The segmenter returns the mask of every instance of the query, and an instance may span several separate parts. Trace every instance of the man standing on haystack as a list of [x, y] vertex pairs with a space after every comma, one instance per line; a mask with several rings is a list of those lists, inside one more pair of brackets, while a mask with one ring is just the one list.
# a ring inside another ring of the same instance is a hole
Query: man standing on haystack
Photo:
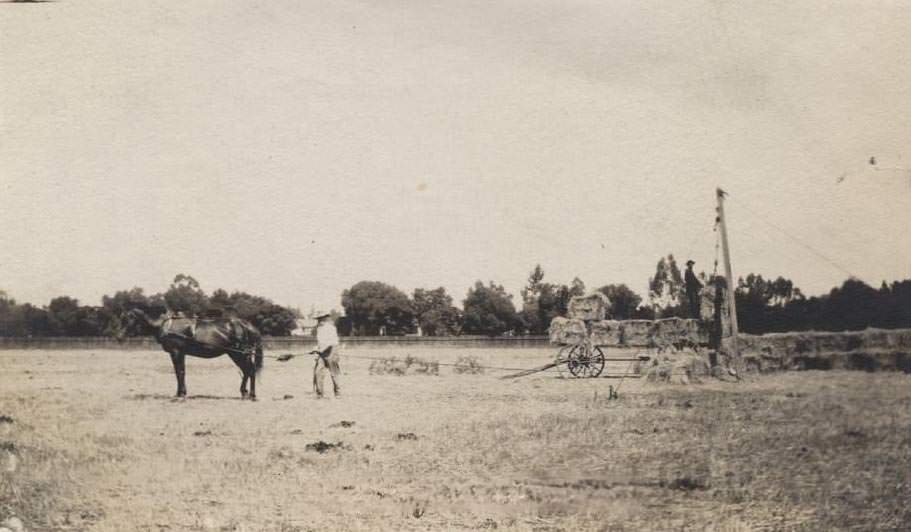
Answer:
[[317, 357], [314, 369], [313, 383], [317, 398], [323, 398], [323, 381], [327, 369], [332, 380], [335, 397], [340, 397], [339, 373], [339, 355], [338, 351], [339, 339], [336, 328], [329, 313], [322, 313], [316, 316], [318, 325], [316, 330], [317, 348]]
[[685, 286], [689, 309], [690, 317], [694, 319], [700, 319], [700, 305], [701, 307], [700, 293], [703, 286], [694, 273], [692, 268], [695, 263], [692, 259], [686, 262], [687, 268], [685, 272]]

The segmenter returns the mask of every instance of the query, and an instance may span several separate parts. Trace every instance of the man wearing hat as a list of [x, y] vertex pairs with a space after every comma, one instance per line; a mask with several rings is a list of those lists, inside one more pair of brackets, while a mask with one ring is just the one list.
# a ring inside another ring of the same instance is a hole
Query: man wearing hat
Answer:
[[685, 272], [685, 286], [689, 309], [690, 317], [694, 319], [700, 319], [700, 293], [703, 286], [694, 273], [692, 268], [695, 263], [692, 259], [686, 262], [687, 268]]
[[315, 363], [313, 380], [314, 388], [317, 398], [323, 398], [323, 380], [327, 369], [332, 380], [335, 397], [340, 397], [338, 350], [339, 340], [336, 328], [329, 313], [319, 313], [316, 317], [318, 325], [316, 331], [317, 349], [314, 353], [318, 355]]

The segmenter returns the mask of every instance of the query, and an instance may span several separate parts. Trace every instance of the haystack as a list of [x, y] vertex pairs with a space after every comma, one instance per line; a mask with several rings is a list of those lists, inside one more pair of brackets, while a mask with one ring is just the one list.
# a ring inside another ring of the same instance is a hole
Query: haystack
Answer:
[[651, 320], [626, 320], [623, 325], [623, 344], [629, 346], [647, 346], [653, 344], [657, 327], [656, 322]]
[[613, 320], [603, 320], [591, 323], [590, 340], [594, 345], [603, 346], [621, 346], [623, 343], [623, 336], [624, 322]]
[[549, 339], [551, 343], [561, 345], [573, 345], [581, 343], [586, 339], [588, 332], [585, 322], [579, 319], [573, 319], [557, 317], [552, 320], [549, 330]]
[[678, 352], [669, 354], [659, 354], [646, 363], [645, 367], [640, 367], [640, 371], [647, 382], [675, 384], [693, 384], [700, 383], [705, 378], [711, 375], [711, 368], [706, 355], [694, 352]]
[[576, 296], [571, 299], [568, 308], [568, 318], [588, 321], [599, 321], [605, 319], [610, 305], [609, 299], [602, 292], [593, 292], [584, 296]]
[[693, 319], [671, 318], [657, 320], [657, 326], [655, 330], [655, 341], [660, 345], [675, 344], [679, 342], [689, 342], [697, 344], [708, 343], [708, 329], [698, 320]]

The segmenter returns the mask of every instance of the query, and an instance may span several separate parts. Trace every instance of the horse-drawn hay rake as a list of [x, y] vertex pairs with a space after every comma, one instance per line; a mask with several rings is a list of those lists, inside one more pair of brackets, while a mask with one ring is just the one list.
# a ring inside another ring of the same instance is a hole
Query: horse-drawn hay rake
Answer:
[[630, 373], [633, 363], [649, 361], [651, 357], [645, 354], [639, 354], [633, 357], [612, 357], [606, 356], [602, 347], [594, 344], [588, 338], [578, 343], [570, 345], [563, 345], [558, 351], [553, 362], [543, 366], [508, 375], [501, 378], [514, 378], [544, 371], [553, 368], [557, 368], [561, 376], [568, 378], [595, 378], [601, 376], [608, 362], [629, 362], [630, 364], [625, 373], [604, 375], [604, 377], [622, 378], [626, 377], [639, 378], [638, 374]]

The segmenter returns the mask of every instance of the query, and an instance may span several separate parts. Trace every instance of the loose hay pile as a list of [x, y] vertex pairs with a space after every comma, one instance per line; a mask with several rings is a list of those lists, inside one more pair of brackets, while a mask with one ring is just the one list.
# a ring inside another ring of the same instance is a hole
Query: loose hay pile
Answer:
[[389, 357], [372, 361], [368, 371], [372, 375], [394, 375], [398, 376], [411, 375], [426, 375], [439, 376], [439, 363], [435, 361], [430, 361], [417, 357], [408, 354], [403, 360], [396, 357]]
[[456, 361], [453, 370], [454, 373], [459, 374], [483, 374], [485, 369], [481, 365], [477, 357], [471, 356], [461, 356]]
[[335, 443], [326, 442], [322, 440], [311, 443], [305, 444], [305, 450], [315, 452], [322, 454], [334, 449], [341, 450], [346, 450], [350, 449], [350, 446], [343, 443], [344, 442], [339, 441]]

